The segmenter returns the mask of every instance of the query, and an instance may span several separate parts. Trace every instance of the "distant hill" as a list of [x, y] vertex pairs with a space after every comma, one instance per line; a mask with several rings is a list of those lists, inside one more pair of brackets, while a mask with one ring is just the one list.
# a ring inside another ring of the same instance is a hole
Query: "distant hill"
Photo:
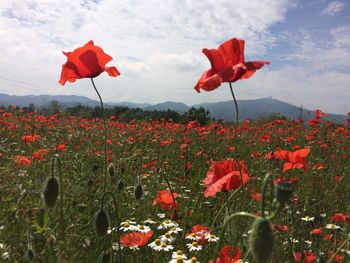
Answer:
[[[313, 118], [314, 112], [307, 109], [301, 109], [298, 107], [285, 102], [270, 98], [260, 98], [262, 99], [248, 100], [239, 100], [238, 102], [240, 113], [240, 120], [249, 119], [256, 119], [263, 116], [267, 116], [273, 113], [278, 114], [294, 119], [299, 118], [300, 116], [306, 120]], [[0, 106], [4, 106], [6, 107], [10, 105], [27, 106], [31, 103], [35, 104], [36, 107], [47, 107], [53, 101], [58, 101], [61, 107], [71, 107], [79, 105], [83, 105], [91, 107], [99, 106], [100, 105], [99, 101], [90, 99], [83, 96], [67, 95], [59, 95], [55, 96], [47, 95], [40, 95], [36, 96], [32, 95], [24, 96], [12, 96], [4, 94], [0, 94]], [[116, 103], [105, 103], [105, 107], [124, 106], [131, 108], [140, 108], [144, 110], [172, 110], [183, 113], [189, 110], [191, 106], [178, 102], [167, 101], [166, 102], [153, 105], [146, 103], [120, 102]], [[232, 101], [223, 101], [225, 102], [209, 103], [205, 103], [193, 105], [195, 108], [202, 107], [209, 111], [211, 116], [217, 119], [222, 119], [226, 121], [233, 121], [234, 117], [234, 105]], [[347, 117], [344, 115], [332, 114], [328, 114], [326, 119], [336, 122], [345, 122]]]

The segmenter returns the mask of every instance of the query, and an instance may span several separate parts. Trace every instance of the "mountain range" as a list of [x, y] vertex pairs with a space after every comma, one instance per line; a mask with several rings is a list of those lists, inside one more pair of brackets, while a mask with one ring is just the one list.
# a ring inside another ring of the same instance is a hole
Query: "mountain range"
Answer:
[[[314, 111], [302, 108], [270, 97], [271, 98], [265, 98], [250, 100], [238, 100], [240, 116], [240, 120], [249, 119], [255, 119], [272, 114], [277, 114], [294, 119], [301, 117], [308, 120], [314, 117]], [[144, 110], [173, 110], [182, 113], [186, 112], [192, 107], [198, 108], [202, 107], [210, 112], [210, 116], [218, 119], [222, 119], [226, 121], [232, 121], [234, 118], [234, 106], [233, 101], [227, 101], [211, 103], [203, 103], [190, 106], [180, 102], [167, 101], [167, 102], [152, 105], [148, 103], [119, 102], [117, 103], [105, 103], [105, 107], [125, 106], [131, 108], [140, 108]], [[0, 94], [0, 106], [16, 105], [21, 107], [33, 104], [37, 107], [49, 107], [52, 101], [56, 101], [64, 108], [71, 107], [79, 105], [83, 105], [91, 107], [99, 106], [100, 102], [83, 96], [67, 95], [37, 95], [17, 96], [4, 94]], [[347, 117], [346, 115], [332, 114], [328, 114], [325, 119], [331, 120], [335, 122], [345, 122]]]

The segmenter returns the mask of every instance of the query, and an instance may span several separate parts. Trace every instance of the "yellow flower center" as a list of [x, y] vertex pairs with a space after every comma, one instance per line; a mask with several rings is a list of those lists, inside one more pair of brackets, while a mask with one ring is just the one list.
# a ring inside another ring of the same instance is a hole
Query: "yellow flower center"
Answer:
[[193, 246], [197, 247], [198, 245], [198, 243], [196, 242], [192, 242], [192, 246]]
[[156, 245], [160, 245], [161, 244], [161, 240], [159, 239], [157, 239], [154, 241]]
[[183, 251], [181, 250], [177, 250], [176, 253], [178, 255], [183, 255]]
[[129, 227], [131, 225], [127, 222], [125, 222], [124, 225], [124, 227]]
[[142, 230], [145, 229], [144, 225], [140, 225], [139, 228], [140, 229]]
[[197, 262], [197, 258], [196, 257], [192, 257], [191, 260], [192, 263], [193, 263]]
[[167, 238], [170, 238], [171, 236], [171, 235], [168, 231], [167, 234], [166, 232], [164, 236]]
[[167, 247], [167, 244], [163, 242], [161, 244], [162, 249], [163, 248]]

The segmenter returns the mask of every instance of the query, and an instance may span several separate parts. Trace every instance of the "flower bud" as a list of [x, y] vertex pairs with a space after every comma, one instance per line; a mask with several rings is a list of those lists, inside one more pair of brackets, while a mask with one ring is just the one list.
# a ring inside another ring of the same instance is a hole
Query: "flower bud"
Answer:
[[110, 163], [109, 167], [108, 165], [108, 172], [111, 177], [114, 177], [115, 173], [115, 167], [113, 163]]
[[277, 186], [275, 192], [275, 196], [277, 201], [282, 204], [288, 202], [292, 195], [293, 191], [293, 186], [290, 182], [286, 181], [281, 181]]
[[267, 219], [260, 217], [255, 220], [252, 226], [252, 231], [250, 235], [249, 242], [250, 248], [255, 259], [257, 263], [267, 263], [273, 251], [275, 241], [274, 240], [274, 236], [272, 228], [270, 223]]
[[134, 193], [135, 198], [137, 201], [141, 200], [143, 193], [143, 189], [141, 184], [139, 183], [135, 186]]
[[109, 225], [109, 220], [107, 215], [104, 210], [102, 210], [97, 213], [95, 221], [95, 226], [96, 234], [101, 237], [105, 235], [107, 232]]
[[118, 191], [122, 191], [124, 188], [124, 182], [121, 178], [118, 182], [117, 187]]
[[54, 206], [57, 200], [59, 193], [59, 185], [57, 179], [54, 177], [50, 177], [50, 178], [47, 182], [43, 193], [44, 199], [46, 206], [50, 208]]
[[28, 249], [26, 253], [26, 258], [30, 261], [31, 261], [35, 258], [35, 254], [32, 248], [30, 247], [28, 247]]
[[103, 251], [102, 250], [101, 254], [100, 254], [97, 262], [100, 263], [109, 263], [110, 261], [110, 257], [111, 257], [110, 253]]

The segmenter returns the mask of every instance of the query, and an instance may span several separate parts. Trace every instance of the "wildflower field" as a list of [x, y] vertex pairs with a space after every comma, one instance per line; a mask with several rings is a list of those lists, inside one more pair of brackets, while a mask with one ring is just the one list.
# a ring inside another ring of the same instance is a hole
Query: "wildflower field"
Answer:
[[[322, 252], [326, 259], [336, 253], [336, 260], [341, 261], [349, 252], [348, 243], [340, 247], [349, 237], [349, 151], [349, 126], [320, 121], [304, 123], [300, 120], [289, 121], [281, 120], [251, 122], [246, 121], [237, 127], [214, 122], [207, 126], [199, 126], [194, 122], [184, 125], [168, 122], [142, 122], [120, 123], [112, 117], [107, 121], [108, 139], [108, 163], [114, 164], [107, 176], [106, 191], [113, 193], [115, 202], [107, 194], [104, 199], [103, 209], [109, 216], [109, 225], [107, 234], [98, 237], [95, 230], [95, 216], [101, 209], [101, 198], [104, 191], [103, 155], [101, 139], [102, 119], [80, 119], [76, 117], [44, 116], [29, 113], [25, 114], [18, 109], [1, 112], [1, 146], [0, 150], [1, 170], [1, 253], [9, 253], [9, 262], [23, 262], [29, 249], [34, 252], [36, 262], [95, 262], [103, 251], [112, 253], [116, 259], [120, 256], [127, 262], [169, 262], [174, 252], [181, 250], [190, 260], [193, 255], [202, 263], [214, 258], [223, 223], [233, 213], [243, 211], [257, 215], [261, 214], [262, 192], [263, 179], [267, 173], [272, 176], [265, 193], [267, 214], [274, 209], [272, 200], [274, 196], [269, 189], [284, 181], [290, 182], [293, 188], [292, 196], [271, 221], [276, 241], [271, 262], [312, 262]], [[234, 258], [254, 262], [249, 252], [248, 239], [253, 219], [238, 217], [231, 221], [222, 236], [222, 247], [229, 245], [236, 248]], [[53, 208], [45, 208], [42, 196], [46, 181], [53, 175], [59, 180], [62, 197]], [[232, 186], [232, 190], [226, 191], [218, 185], [205, 186], [205, 176], [228, 176], [226, 187]], [[135, 199], [135, 188], [139, 183], [142, 187], [142, 194]], [[309, 149], [306, 157], [295, 155], [301, 149]], [[244, 175], [244, 184], [240, 184], [239, 164]], [[118, 250], [118, 233], [121, 239], [123, 249]], [[192, 246], [196, 241], [197, 247]]]
[[[197, 91], [211, 91], [228, 82], [236, 108], [236, 122], [231, 124], [214, 121], [204, 127], [194, 120], [184, 124], [161, 120], [118, 122], [118, 116], [89, 119], [61, 114], [41, 115], [35, 112], [26, 112], [16, 106], [0, 110], [0, 181], [1, 204], [0, 217], [0, 250], [2, 262], [221, 262], [350, 262], [350, 157], [350, 115], [347, 123], [338, 124], [323, 120], [326, 114], [320, 110], [315, 111], [315, 118], [309, 121], [272, 118], [238, 121], [239, 108], [233, 92], [232, 83], [250, 77], [269, 61], [244, 61], [244, 40], [232, 39], [214, 49], [202, 51], [210, 60], [212, 68], [203, 73], [195, 87]], [[93, 79], [105, 71], [114, 78], [120, 74], [116, 68], [105, 66], [112, 58], [91, 41], [72, 52], [66, 52], [67, 62], [63, 64], [60, 83], [73, 82], [77, 79], [88, 78], [100, 99], [102, 110], [103, 102]]]

